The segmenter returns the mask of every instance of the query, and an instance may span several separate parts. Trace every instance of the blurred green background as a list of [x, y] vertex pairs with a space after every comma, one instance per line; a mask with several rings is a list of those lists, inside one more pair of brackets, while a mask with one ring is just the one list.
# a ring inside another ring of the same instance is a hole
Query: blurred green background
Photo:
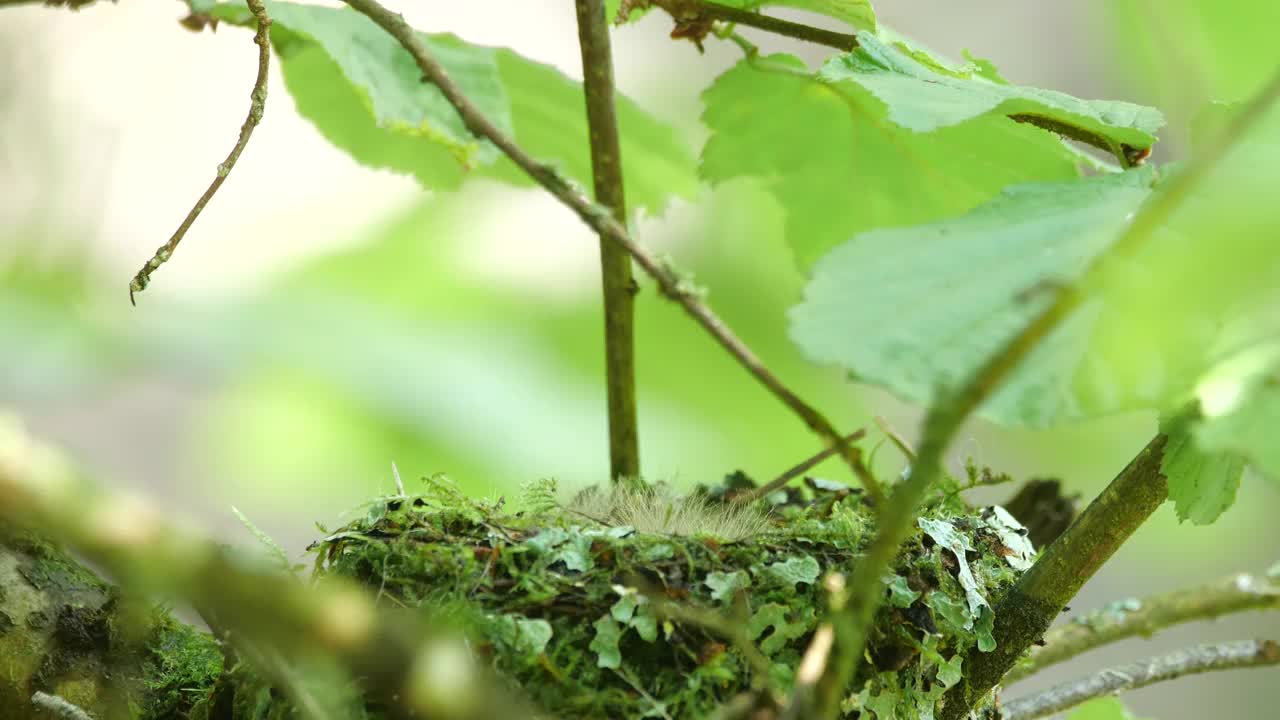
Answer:
[[[536, 192], [478, 181], [453, 194], [425, 194], [409, 179], [360, 167], [329, 145], [296, 113], [275, 69], [266, 118], [233, 175], [135, 309], [127, 305], [126, 286], [135, 269], [165, 240], [211, 177], [242, 118], [254, 61], [245, 32], [232, 28], [193, 36], [177, 26], [179, 3], [100, 4], [76, 14], [32, 7], [0, 11], [0, 405], [16, 411], [39, 434], [67, 448], [104, 480], [137, 490], [237, 544], [252, 542], [228, 510], [233, 503], [291, 550], [302, 551], [317, 521], [329, 523], [370, 495], [390, 490], [392, 461], [407, 479], [443, 470], [474, 494], [508, 494], [524, 480], [550, 476], [571, 488], [604, 479], [607, 468], [595, 239], [566, 211]], [[1171, 120], [1155, 161], [1181, 158], [1190, 120], [1206, 100], [1243, 98], [1273, 70], [1280, 5], [1260, 0], [1095, 0], [1075, 4], [997, 0], [974, 4], [886, 0], [878, 8], [882, 22], [954, 57], [965, 49], [992, 60], [1014, 82], [1158, 105]], [[816, 450], [814, 439], [680, 313], [646, 286], [638, 308], [641, 444], [646, 476], [685, 484], [712, 481], [738, 468], [763, 481]], [[670, 253], [710, 291], [710, 302], [780, 375], [850, 430], [880, 414], [913, 439], [920, 411], [805, 362], [785, 338], [785, 313], [804, 282], [781, 238], [782, 217], [771, 201], [747, 184], [729, 183], [637, 224], [644, 243]], [[1178, 526], [1171, 507], [1163, 509], [1085, 590], [1077, 610], [1280, 561], [1276, 487], [1246, 476], [1237, 505], [1212, 527]], [[1154, 430], [1153, 417], [1129, 416], [1049, 432], [1009, 431], [974, 422], [951, 452], [955, 470], [968, 458], [1019, 477], [1055, 476], [1088, 499], [1111, 477]], [[738, 57], [736, 49], [712, 42], [705, 56], [667, 38], [668, 22], [656, 15], [614, 34], [622, 90], [700, 145], [698, 92]], [[580, 76], [571, 2], [416, 2], [408, 18], [423, 29], [454, 31], [471, 41], [506, 46]], [[1274, 717], [1276, 670], [1199, 677], [1129, 696], [1137, 713], [1152, 718]], [[1051, 674], [1050, 680], [1195, 642], [1277, 634], [1277, 619], [1254, 616], [1186, 628], [1089, 656]], [[764, 47], [821, 56], [820, 50], [746, 32]], [[900, 471], [900, 459], [887, 449], [878, 455], [880, 473]], [[974, 498], [989, 503], [1012, 491], [1004, 487]], [[828, 463], [819, 472], [845, 480], [844, 468]]]

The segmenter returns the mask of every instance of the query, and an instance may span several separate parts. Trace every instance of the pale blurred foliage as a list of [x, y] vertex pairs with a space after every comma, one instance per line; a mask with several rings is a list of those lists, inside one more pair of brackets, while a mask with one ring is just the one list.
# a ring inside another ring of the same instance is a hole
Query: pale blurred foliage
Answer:
[[[312, 524], [391, 486], [388, 464], [397, 460], [407, 477], [449, 470], [470, 490], [500, 495], [532, 477], [557, 475], [569, 484], [596, 481], [606, 464], [595, 339], [577, 330], [594, 327], [595, 240], [570, 214], [536, 193], [481, 184], [429, 203], [412, 180], [360, 167], [327, 144], [294, 110], [275, 67], [265, 119], [234, 173], [136, 309], [128, 308], [125, 287], [131, 274], [170, 233], [212, 176], [243, 118], [255, 58], [247, 34], [233, 28], [193, 35], [178, 28], [179, 3], [122, 2], [71, 13], [28, 7], [0, 11], [0, 334], [23, 343], [0, 344], [0, 405], [13, 406], [42, 438], [65, 446], [100, 478], [145, 489], [160, 502], [182, 508], [236, 542], [253, 542], [228, 509], [234, 503], [292, 551], [313, 536]], [[1267, 28], [1271, 4], [1253, 0], [1209, 4], [1136, 0], [1092, 2], [884, 0], [881, 20], [954, 57], [964, 48], [992, 60], [1015, 82], [1163, 105], [1174, 123], [1158, 161], [1179, 155], [1189, 119], [1203, 99], [1247, 89], [1214, 85], [1269, 63], [1222, 52], [1224, 27], [1204, 25], [1196, 7], [1246, 14], [1249, 38]], [[814, 449], [811, 440], [675, 312], [653, 299], [643, 319], [668, 334], [650, 343], [640, 399], [647, 472], [686, 485], [742, 466], [762, 481]], [[730, 286], [787, 265], [776, 218], [738, 211], [744, 196], [717, 191], [698, 207], [682, 206], [639, 225], [643, 241], [716, 269], [711, 297], [742, 332], [794, 375], [804, 366], [781, 338], [781, 312], [802, 279], [783, 270], [770, 302], [753, 305], [755, 289]], [[1171, 507], [1162, 510], [1073, 603], [1078, 610], [1271, 564], [1278, 545], [1275, 488], [1246, 477], [1237, 506], [1211, 528], [1177, 527]], [[1154, 429], [1149, 417], [1121, 417], [1043, 434], [973, 424], [952, 452], [956, 470], [966, 456], [1017, 476], [1056, 475], [1087, 498], [1121, 466]], [[655, 16], [614, 35], [621, 89], [699, 142], [698, 92], [736, 58], [736, 49], [712, 43], [706, 56], [667, 40], [667, 22]], [[400, 4], [419, 28], [452, 31], [474, 42], [504, 45], [580, 76], [571, 2], [425, 0]], [[1208, 716], [1267, 717], [1273, 670], [1194, 679], [1129, 696], [1138, 715], [1170, 720]], [[912, 438], [919, 413], [875, 391], [849, 389], [833, 373], [812, 369], [802, 383], [850, 424], [879, 413]], [[1055, 679], [1208, 639], [1205, 627], [1190, 627], [1088, 656], [1052, 674]], [[419, 241], [430, 248], [398, 262], [407, 278], [385, 280], [359, 263]], [[1229, 620], [1211, 631], [1216, 640], [1275, 634], [1280, 623], [1256, 616]], [[370, 297], [367, 334], [346, 333], [354, 319], [323, 314], [324, 302]], [[260, 294], [290, 301], [319, 287], [335, 288], [315, 305], [254, 305]], [[822, 56], [819, 50], [753, 34], [764, 48]], [[292, 307], [321, 308], [294, 321], [263, 316]], [[632, 522], [656, 510], [648, 503], [623, 503]], [[883, 473], [899, 470], [901, 458], [881, 451]], [[756, 254], [741, 258], [725, 238], [740, 240]], [[1181, 82], [1178, 68], [1199, 68], [1194, 83]], [[458, 294], [428, 292], [445, 277]], [[845, 480], [842, 468], [828, 463], [820, 471]], [[347, 272], [358, 281], [324, 283]], [[142, 361], [120, 348], [142, 347]]]

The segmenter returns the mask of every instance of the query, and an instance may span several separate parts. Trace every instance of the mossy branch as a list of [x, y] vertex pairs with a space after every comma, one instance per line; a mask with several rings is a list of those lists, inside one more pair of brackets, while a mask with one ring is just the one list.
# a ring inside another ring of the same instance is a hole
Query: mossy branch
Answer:
[[338, 580], [310, 586], [260, 563], [249, 562], [213, 542], [170, 523], [155, 510], [129, 498], [114, 495], [81, 481], [63, 460], [47, 448], [32, 441], [15, 423], [0, 417], [0, 520], [48, 532], [109, 572], [132, 592], [185, 598], [213, 615], [230, 637], [252, 638], [255, 646], [269, 648], [287, 658], [333, 657], [362, 682], [371, 697], [380, 698], [400, 717], [412, 716], [469, 720], [522, 716], [525, 708], [500, 689], [502, 685], [470, 662], [470, 654], [460, 639], [439, 628], [427, 627], [420, 614], [379, 612], [367, 592]]
[[1148, 637], [1159, 631], [1179, 624], [1216, 618], [1228, 614], [1258, 610], [1280, 610], [1280, 576], [1264, 577], [1241, 573], [1205, 585], [1182, 589], [1129, 602], [1121, 602], [1077, 618], [1070, 623], [1050, 631], [1044, 637], [1044, 646], [1033, 648], [1027, 659], [1007, 674], [1002, 681], [1006, 686], [1054, 665], [1099, 647], [1137, 636]]
[[[611, 478], [616, 482], [640, 477], [636, 395], [634, 332], [634, 297], [638, 288], [632, 276], [631, 259], [625, 250], [601, 234], [600, 244], [605, 336], [606, 382]], [[625, 226], [627, 219], [621, 152], [614, 98], [615, 88], [610, 38], [603, 0], [576, 0], [577, 23], [582, 61], [590, 143], [595, 201], [610, 209], [615, 220]]]
[[725, 350], [754, 378], [787, 407], [830, 447], [837, 447], [842, 457], [864, 483], [870, 497], [879, 498], [879, 487], [868, 479], [859, 449], [845, 442], [831, 421], [782, 382], [763, 362], [666, 263], [634, 241], [624, 226], [613, 217], [611, 211], [593, 202], [549, 164], [536, 160], [493, 124], [466, 96], [402, 16], [391, 11], [375, 0], [344, 0], [348, 6], [368, 17], [404, 47], [422, 72], [424, 81], [433, 84], [458, 113], [465, 126], [476, 137], [488, 140], [527, 174], [601, 236], [628, 252], [643, 270], [654, 279], [663, 295], [677, 303]]
[[[998, 646], [994, 653], [972, 654], [966, 661], [966, 679], [947, 693], [938, 720], [959, 720], [998, 683], [1018, 659], [1043, 633], [1078, 589], [1167, 496], [1167, 485], [1160, 467], [1166, 436], [1156, 435], [1109, 486], [1041, 556], [997, 605], [994, 633]], [[1024, 357], [1085, 299], [1079, 290], [1109, 269], [1113, 262], [1133, 256], [1218, 165], [1238, 139], [1246, 135], [1280, 97], [1280, 70], [1270, 80], [1221, 131], [1209, 140], [1183, 170], [1161, 186], [1160, 190], [1140, 209], [1126, 229], [1106, 251], [1093, 260], [1077, 285], [1060, 289], [1054, 302], [987, 367], [997, 366]]]
[[1007, 703], [1002, 708], [1002, 720], [1032, 720], [1064, 711], [1091, 699], [1149, 686], [1156, 683], [1207, 672], [1273, 665], [1280, 665], [1280, 644], [1266, 639], [1215, 645], [1203, 645], [1138, 662], [1103, 670], [1084, 679], [1063, 684], [1041, 693]]
[[215, 177], [174, 233], [155, 253], [137, 273], [129, 285], [130, 303], [136, 305], [135, 296], [149, 285], [152, 273], [169, 260], [190, 228], [206, 206], [220, 188], [238, 160], [265, 111], [270, 53], [270, 31], [271, 21], [262, 0], [247, 0], [248, 7], [257, 21], [257, 29], [253, 40], [259, 47], [257, 72], [251, 93], [250, 109], [242, 125], [236, 142], [225, 160], [218, 165]]
[[1168, 496], [1167, 484], [1161, 466], [1167, 437], [1162, 434], [1154, 437], [1062, 535], [1043, 552], [1036, 562], [994, 605], [996, 649], [989, 652], [971, 652], [964, 661], [965, 679], [945, 696], [939, 718], [943, 720], [959, 720], [997, 684], [1028, 647], [1037, 642], [1078, 591]]

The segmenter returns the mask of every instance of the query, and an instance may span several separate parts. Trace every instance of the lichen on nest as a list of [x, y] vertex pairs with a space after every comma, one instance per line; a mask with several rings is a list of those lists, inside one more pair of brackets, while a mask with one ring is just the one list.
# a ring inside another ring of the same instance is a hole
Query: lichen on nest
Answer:
[[[568, 503], [558, 502], [553, 482], [527, 485], [520, 512], [508, 512], [502, 503], [469, 499], [442, 476], [435, 476], [420, 494], [383, 498], [369, 505], [365, 516], [315, 542], [318, 574], [351, 577], [375, 590], [381, 602], [424, 610], [456, 622], [469, 636], [476, 654], [552, 715], [564, 717], [639, 718], [707, 717], [736, 695], [754, 688], [788, 692], [800, 659], [826, 608], [825, 575], [849, 575], [875, 531], [874, 514], [858, 491], [825, 482], [777, 494], [764, 509], [745, 510], [723, 501], [727, 487], [703, 488], [689, 498], [667, 490], [587, 491]], [[871, 634], [868, 657], [842, 705], [846, 716], [868, 720], [901, 717], [932, 718], [935, 702], [960, 679], [962, 657], [975, 645], [990, 650], [994, 599], [1029, 563], [1033, 551], [1016, 522], [997, 507], [975, 512], [952, 492], [931, 500], [884, 584], [885, 601]], [[672, 604], [729, 620], [760, 653], [751, 653], [699, 624], [664, 610]]]

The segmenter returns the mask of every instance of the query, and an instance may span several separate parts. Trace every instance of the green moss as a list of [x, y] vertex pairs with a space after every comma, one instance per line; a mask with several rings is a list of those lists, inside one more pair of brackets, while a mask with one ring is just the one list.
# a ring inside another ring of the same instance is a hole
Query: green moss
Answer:
[[118, 593], [54, 545], [24, 532], [0, 528], [0, 586], [7, 588], [0, 607], [0, 657], [7, 671], [0, 676], [0, 704], [5, 718], [45, 717], [29, 705], [28, 698], [37, 690], [55, 694], [79, 706], [101, 720], [132, 720], [182, 717], [194, 702], [207, 692], [221, 669], [221, 658], [212, 639], [174, 620], [166, 610], [122, 599]]
[[[563, 717], [704, 717], [752, 683], [749, 665], [738, 647], [698, 626], [667, 621], [653, 611], [653, 596], [724, 614], [746, 631], [772, 666], [769, 680], [783, 693], [826, 607], [821, 578], [833, 572], [849, 576], [874, 532], [873, 515], [854, 491], [826, 489], [782, 499], [758, 533], [731, 541], [708, 534], [650, 534], [556, 510], [542, 497], [531, 514], [504, 514], [500, 507], [466, 499], [437, 477], [422, 496], [384, 499], [371, 505], [367, 515], [316, 543], [320, 572], [351, 577], [376, 590], [383, 602], [424, 609], [440, 620], [442, 609], [471, 635], [478, 654], [546, 710]], [[1011, 528], [990, 514], [975, 514], [954, 498], [936, 501], [923, 516], [932, 533], [916, 532], [885, 583], [886, 602], [871, 636], [871, 659], [849, 691], [845, 712], [861, 711], [863, 719], [922, 716], [959, 677], [960, 659], [976, 642], [989, 643], [992, 600], [1016, 578], [1025, 548], [1009, 548]]]
[[193, 705], [205, 697], [223, 671], [223, 657], [213, 638], [164, 614], [158, 617], [147, 646], [147, 654], [143, 664], [146, 689], [146, 703], [139, 716], [143, 720], [158, 720], [185, 716]]

